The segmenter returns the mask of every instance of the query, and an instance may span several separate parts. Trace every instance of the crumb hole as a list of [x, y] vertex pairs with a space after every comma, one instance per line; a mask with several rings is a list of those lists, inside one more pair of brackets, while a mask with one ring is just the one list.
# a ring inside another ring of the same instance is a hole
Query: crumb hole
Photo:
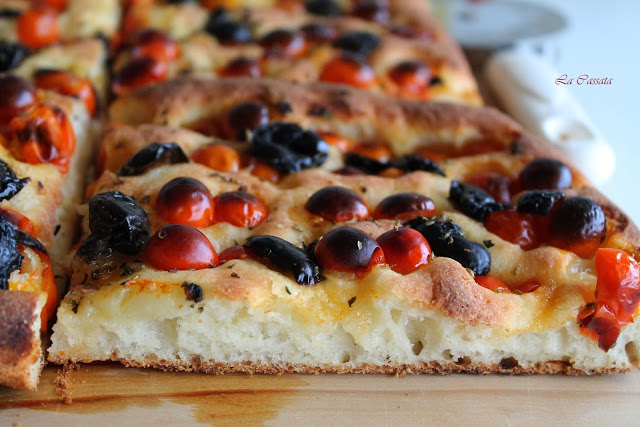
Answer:
[[346, 363], [350, 362], [351, 358], [350, 354], [349, 353], [345, 353], [342, 358], [341, 363]]
[[[468, 357], [466, 356], [464, 357], [459, 358], [454, 362], [458, 365], [463, 366], [467, 366], [471, 364], [471, 359]], [[447, 352], [449, 359], [452, 359], [453, 358], [451, 354]]]
[[416, 356], [420, 355], [421, 352], [424, 347], [421, 341], [418, 341], [414, 343], [412, 348], [413, 352]]
[[630, 363], [637, 367], [640, 367], [640, 352], [638, 347], [636, 343], [632, 341], [632, 342], [627, 343], [625, 346], [625, 351], [629, 359]]
[[500, 368], [506, 370], [510, 370], [520, 366], [518, 362], [515, 358], [511, 357], [507, 358], [503, 358], [500, 362]]

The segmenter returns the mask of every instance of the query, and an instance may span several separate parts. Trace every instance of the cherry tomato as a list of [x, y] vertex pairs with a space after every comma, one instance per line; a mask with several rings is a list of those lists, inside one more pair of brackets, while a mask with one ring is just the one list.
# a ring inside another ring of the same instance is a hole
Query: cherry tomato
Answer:
[[550, 233], [549, 244], [564, 249], [571, 251], [584, 258], [592, 256], [605, 239], [606, 235], [606, 217], [600, 205], [589, 198], [580, 196], [570, 196], [563, 199], [556, 204], [551, 214]]
[[511, 194], [512, 180], [507, 176], [494, 172], [477, 172], [466, 178], [464, 182], [474, 185], [484, 190], [498, 202], [505, 203], [510, 203], [511, 199]]
[[197, 229], [188, 225], [170, 224], [162, 227], [150, 238], [145, 253], [147, 262], [154, 268], [167, 271], [174, 270], [202, 269], [215, 267], [220, 263], [214, 247], [204, 234]]
[[409, 220], [418, 216], [431, 217], [435, 215], [436, 209], [433, 200], [421, 194], [408, 192], [388, 196], [378, 204], [372, 216], [377, 219], [393, 219], [397, 218], [403, 220]]
[[431, 77], [430, 69], [421, 61], [404, 61], [394, 66], [389, 72], [390, 79], [400, 88], [403, 95], [413, 96], [422, 98], [426, 97], [430, 85]]
[[595, 265], [597, 278], [596, 295], [596, 302], [608, 305], [620, 323], [625, 325], [633, 321], [633, 315], [640, 302], [640, 267], [637, 261], [629, 254], [621, 250], [606, 248], [599, 248], [595, 256]]
[[329, 145], [334, 146], [341, 150], [341, 151], [346, 152], [351, 151], [354, 145], [353, 141], [345, 137], [332, 132], [316, 132], [320, 137], [322, 139], [326, 141]]
[[112, 91], [117, 95], [121, 95], [137, 87], [143, 86], [148, 84], [161, 82], [167, 79], [168, 73], [168, 68], [167, 63], [156, 60], [148, 56], [135, 58], [130, 61], [114, 74], [112, 81]]
[[158, 194], [157, 201], [157, 206], [158, 212], [162, 218], [171, 223], [189, 225], [196, 227], [207, 227], [213, 223], [214, 213], [214, 204], [213, 197], [205, 185], [195, 179], [188, 177], [179, 177], [170, 181], [162, 187]]
[[374, 266], [385, 263], [385, 256], [383, 251], [379, 244], [372, 238], [361, 230], [349, 227], [343, 227], [332, 230], [319, 240], [314, 250], [314, 255], [321, 265], [326, 269], [363, 275], [371, 271]]
[[239, 170], [241, 162], [240, 154], [234, 149], [228, 146], [221, 144], [211, 144], [194, 151], [191, 155], [192, 160], [198, 163], [206, 166], [217, 171], [226, 172], [235, 172]]
[[265, 180], [273, 183], [277, 183], [281, 180], [283, 175], [279, 172], [267, 164], [263, 162], [254, 159], [250, 165], [250, 173], [255, 176]]
[[223, 193], [215, 198], [216, 214], [217, 221], [229, 223], [237, 227], [255, 227], [264, 221], [268, 214], [267, 207], [254, 196], [245, 192], [237, 191]]
[[258, 43], [265, 49], [265, 55], [268, 57], [298, 57], [303, 55], [307, 50], [306, 42], [301, 32], [284, 29], [276, 29], [263, 36]]
[[154, 29], [146, 29], [134, 33], [129, 40], [129, 44], [132, 46], [131, 53], [134, 58], [138, 58], [148, 56], [159, 62], [169, 62], [175, 60], [179, 57], [180, 50], [177, 42], [164, 32]]
[[62, 12], [66, 9], [68, 4], [68, 0], [32, 0], [32, 4], [37, 7], [48, 7], [58, 12]]
[[55, 277], [52, 268], [47, 264], [42, 273], [42, 286], [41, 291], [47, 294], [47, 300], [41, 312], [41, 331], [47, 331], [49, 320], [55, 313], [59, 302], [58, 291], [55, 281]]
[[47, 8], [31, 8], [24, 11], [19, 17], [17, 21], [17, 31], [19, 39], [24, 45], [34, 49], [40, 48], [54, 43], [59, 40], [58, 15], [53, 9]]
[[312, 214], [319, 216], [328, 221], [341, 222], [366, 219], [370, 216], [368, 205], [362, 197], [353, 191], [344, 187], [336, 186], [329, 186], [316, 191], [308, 200], [305, 205], [305, 209]]
[[486, 276], [475, 276], [475, 280], [477, 284], [498, 293], [511, 293], [511, 289], [501, 281], [493, 276], [488, 275]]
[[96, 96], [92, 85], [89, 79], [80, 77], [68, 71], [62, 70], [52, 70], [46, 69], [35, 72], [35, 84], [37, 88], [51, 90], [61, 94], [79, 99], [84, 103], [90, 115], [94, 115], [96, 104]]
[[520, 213], [514, 210], [503, 210], [494, 212], [487, 216], [484, 222], [486, 229], [505, 240], [518, 245], [525, 250], [531, 250], [541, 245], [546, 239], [549, 218], [537, 215]]
[[244, 259], [250, 256], [247, 251], [243, 246], [238, 245], [236, 246], [232, 246], [222, 251], [219, 255], [219, 259], [220, 263], [222, 263], [233, 260], [240, 259]]
[[431, 251], [430, 245], [421, 233], [411, 228], [401, 227], [402, 228], [393, 229], [384, 233], [378, 237], [377, 241], [384, 253], [384, 256], [391, 269], [402, 274], [408, 274], [418, 269], [429, 262]]
[[239, 77], [243, 76], [252, 77], [260, 77], [262, 73], [260, 65], [258, 61], [252, 58], [244, 57], [239, 57], [232, 60], [221, 69], [218, 71], [218, 75], [222, 77]]
[[25, 111], [11, 120], [9, 126], [15, 137], [11, 145], [11, 151], [18, 160], [32, 164], [51, 163], [62, 173], [67, 173], [71, 157], [75, 149], [75, 136], [72, 126], [65, 113], [57, 107], [38, 103], [31, 106]]
[[0, 207], [0, 216], [11, 223], [15, 227], [20, 230], [34, 237], [35, 237], [35, 228], [33, 224], [30, 219], [19, 212], [7, 207]]
[[7, 123], [15, 116], [33, 104], [37, 98], [34, 86], [27, 80], [21, 77], [9, 74], [0, 76], [0, 107], [0, 123]]
[[374, 70], [362, 60], [356, 57], [343, 54], [328, 61], [324, 66], [320, 74], [319, 80], [327, 82], [340, 83], [360, 88], [368, 88], [372, 86], [376, 83], [376, 78]]

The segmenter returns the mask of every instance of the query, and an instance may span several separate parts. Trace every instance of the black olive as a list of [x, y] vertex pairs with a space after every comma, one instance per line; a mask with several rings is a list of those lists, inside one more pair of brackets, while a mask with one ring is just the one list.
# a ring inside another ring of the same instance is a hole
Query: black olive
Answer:
[[405, 226], [413, 228], [422, 234], [427, 240], [434, 254], [437, 256], [447, 257], [458, 261], [463, 267], [471, 269], [475, 275], [484, 276], [489, 273], [491, 266], [491, 255], [483, 245], [469, 240], [462, 236], [460, 227], [451, 221], [438, 218], [429, 218], [419, 217], [402, 224]]
[[47, 250], [43, 244], [39, 240], [25, 232], [16, 228], [16, 241], [21, 244], [34, 250], [39, 251], [47, 255]]
[[356, 168], [357, 169], [368, 174], [373, 174], [375, 175], [389, 168], [389, 164], [386, 162], [380, 162], [371, 158], [370, 157], [351, 152], [345, 153], [345, 164], [350, 167]]
[[11, 273], [19, 268], [20, 268], [23, 258], [18, 249], [16, 235], [16, 231], [13, 225], [8, 221], [3, 218], [0, 218], [0, 290], [7, 290], [9, 285], [8, 280]]
[[0, 73], [9, 71], [19, 66], [22, 61], [29, 55], [30, 51], [28, 47], [18, 43], [5, 41], [0, 41]]
[[118, 176], [133, 176], [142, 174], [153, 167], [162, 164], [167, 164], [186, 163], [190, 161], [180, 146], [175, 143], [152, 143], [139, 151], [134, 155], [122, 166], [118, 172]]
[[222, 43], [243, 44], [251, 42], [252, 36], [250, 29], [245, 24], [232, 20], [228, 13], [223, 8], [219, 8], [211, 13], [205, 25], [205, 31], [215, 37]]
[[14, 172], [7, 163], [0, 159], [0, 201], [9, 200], [22, 190], [31, 178], [26, 178], [18, 179]]
[[17, 9], [7, 8], [0, 8], [0, 18], [11, 19], [15, 19], [19, 17], [22, 13], [21, 11]]
[[591, 241], [601, 243], [604, 239], [606, 235], [606, 218], [602, 209], [598, 203], [586, 197], [578, 196], [567, 197], [559, 203], [552, 216], [550, 227], [550, 234], [557, 239], [572, 243]]
[[193, 283], [188, 282], [184, 282], [181, 287], [185, 290], [186, 299], [197, 303], [203, 300], [203, 292], [201, 286]]
[[457, 208], [467, 215], [476, 220], [482, 222], [486, 216], [496, 211], [508, 209], [510, 206], [507, 204], [497, 202], [486, 192], [480, 188], [470, 184], [460, 182], [454, 180], [451, 184], [449, 197]]
[[256, 256], [260, 258], [265, 257], [278, 269], [291, 272], [296, 282], [301, 285], [306, 286], [317, 284], [325, 279], [321, 274], [319, 266], [311, 260], [307, 254], [287, 241], [274, 236], [261, 235], [250, 237], [244, 245], [244, 247], [249, 250]]
[[253, 132], [251, 138], [252, 152], [254, 156], [267, 163], [279, 172], [288, 173], [296, 172], [306, 168], [322, 165], [328, 159], [329, 145], [313, 131], [303, 129], [295, 123], [274, 122], [258, 128]]
[[557, 201], [565, 197], [565, 193], [556, 191], [532, 190], [523, 194], [518, 201], [517, 207], [517, 211], [521, 213], [544, 215], [548, 215]]
[[142, 207], [129, 197], [117, 191], [113, 191], [93, 196], [89, 201], [89, 224], [92, 235], [99, 236], [110, 236], [113, 248], [121, 253], [132, 255], [139, 253], [146, 245], [150, 237], [150, 227], [147, 215]]
[[333, 0], [306, 0], [305, 3], [305, 7], [308, 12], [315, 15], [335, 17], [341, 15], [341, 10], [339, 5]]
[[550, 158], [537, 158], [530, 162], [521, 172], [519, 177], [522, 189], [526, 190], [533, 189], [564, 189], [572, 187], [572, 173], [568, 166], [558, 160]]
[[333, 44], [333, 46], [347, 52], [364, 57], [368, 56], [377, 48], [380, 43], [380, 38], [376, 35], [372, 33], [360, 31], [356, 31], [352, 32], [348, 32], [337, 39]]
[[415, 154], [409, 154], [411, 155], [406, 155], [392, 162], [392, 166], [408, 172], [421, 171], [430, 172], [441, 176], [445, 176], [444, 172], [438, 164], [431, 159], [423, 158]]
[[113, 255], [113, 249], [111, 239], [109, 236], [98, 236], [90, 235], [80, 246], [77, 250], [75, 256], [79, 257], [85, 263], [93, 265], [104, 265], [109, 263]]

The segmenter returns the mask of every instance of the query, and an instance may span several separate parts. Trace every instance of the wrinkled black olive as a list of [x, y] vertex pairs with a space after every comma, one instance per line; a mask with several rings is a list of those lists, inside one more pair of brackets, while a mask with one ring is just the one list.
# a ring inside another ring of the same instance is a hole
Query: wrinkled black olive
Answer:
[[438, 164], [431, 159], [423, 158], [415, 154], [410, 154], [393, 161], [393, 166], [407, 172], [421, 171], [430, 172], [441, 176], [445, 176], [444, 172]]
[[274, 236], [262, 235], [250, 237], [243, 246], [259, 258], [266, 257], [278, 269], [291, 272], [296, 282], [301, 285], [306, 286], [317, 284], [325, 279], [321, 274], [319, 266], [311, 260], [307, 254], [287, 241]]
[[422, 234], [427, 240], [434, 254], [437, 256], [447, 257], [458, 261], [463, 267], [471, 269], [475, 275], [484, 276], [488, 274], [491, 268], [491, 255], [483, 245], [469, 240], [462, 236], [460, 227], [451, 221], [438, 218], [429, 218], [419, 217], [402, 224], [405, 226], [413, 228]]
[[205, 25], [205, 31], [215, 37], [221, 42], [225, 42], [239, 44], [249, 43], [252, 39], [252, 35], [250, 29], [245, 25], [239, 22], [233, 20], [224, 8], [220, 8], [211, 12]]
[[517, 211], [521, 213], [544, 215], [548, 215], [551, 211], [556, 201], [557, 201], [565, 197], [565, 192], [538, 190], [532, 190], [523, 194], [518, 201], [517, 207]]
[[0, 159], [0, 201], [9, 200], [22, 190], [30, 179], [31, 178], [26, 178], [18, 179], [14, 172], [7, 163]]
[[307, 0], [305, 3], [305, 7], [308, 12], [315, 15], [335, 17], [341, 15], [341, 10], [339, 5], [333, 0]]
[[113, 191], [93, 196], [89, 201], [89, 224], [92, 234], [96, 236], [110, 236], [113, 248], [121, 253], [132, 255], [139, 253], [146, 245], [150, 237], [150, 227], [147, 215], [142, 207], [129, 197], [117, 191]]
[[81, 245], [76, 252], [75, 256], [79, 257], [84, 262], [91, 265], [103, 265], [109, 263], [113, 255], [113, 249], [111, 239], [109, 236], [105, 236], [105, 237], [90, 235]]
[[470, 184], [460, 182], [455, 180], [451, 182], [449, 198], [453, 201], [454, 205], [464, 213], [477, 221], [484, 221], [486, 216], [496, 211], [508, 209], [510, 206], [507, 204], [497, 202], [486, 192], [480, 188]]
[[152, 143], [139, 151], [134, 155], [122, 166], [118, 172], [118, 176], [133, 176], [142, 174], [156, 165], [165, 164], [188, 163], [189, 159], [179, 145], [175, 143]]
[[197, 303], [203, 300], [203, 292], [201, 286], [193, 283], [188, 282], [184, 282], [181, 287], [185, 290], [186, 299]]
[[47, 255], [47, 250], [43, 244], [39, 240], [25, 232], [16, 228], [16, 241], [21, 244], [34, 250], [39, 251]]
[[19, 66], [22, 61], [28, 56], [30, 52], [29, 48], [19, 43], [4, 41], [0, 41], [0, 73], [9, 71]]
[[349, 53], [365, 57], [369, 56], [378, 46], [380, 43], [380, 38], [376, 35], [372, 33], [360, 31], [355, 31], [346, 33], [337, 39], [333, 44], [333, 46]]
[[380, 162], [369, 157], [358, 154], [353, 152], [349, 152], [345, 154], [345, 164], [348, 166], [353, 167], [359, 170], [368, 174], [373, 174], [375, 175], [389, 168], [389, 164], [386, 162]]
[[306, 168], [322, 165], [328, 159], [329, 145], [313, 131], [303, 129], [295, 123], [274, 122], [255, 129], [251, 136], [252, 154], [259, 159], [267, 163], [278, 171], [285, 173], [297, 172]]
[[0, 290], [7, 290], [9, 285], [8, 280], [11, 273], [19, 268], [20, 268], [23, 258], [18, 249], [16, 237], [16, 231], [13, 225], [8, 221], [0, 217]]

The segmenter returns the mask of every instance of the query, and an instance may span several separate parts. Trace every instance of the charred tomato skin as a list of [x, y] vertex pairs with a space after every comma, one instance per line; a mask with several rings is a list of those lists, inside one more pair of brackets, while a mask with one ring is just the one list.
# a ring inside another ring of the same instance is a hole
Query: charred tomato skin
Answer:
[[593, 254], [604, 240], [606, 236], [606, 218], [602, 209], [599, 204], [589, 198], [580, 196], [571, 196], [563, 199], [555, 209], [551, 217], [550, 232], [550, 245], [572, 251], [582, 257], [587, 257]]
[[431, 250], [429, 244], [422, 234], [416, 230], [406, 227], [400, 227], [388, 231], [379, 236], [376, 240], [383, 250], [386, 261], [391, 269], [402, 274], [407, 274], [412, 272], [427, 264], [430, 260]]
[[157, 201], [158, 214], [169, 223], [189, 225], [196, 227], [206, 227], [213, 223], [214, 213], [214, 206], [213, 197], [207, 187], [200, 181], [190, 177], [177, 177], [166, 183], [161, 189], [158, 194]]
[[366, 203], [362, 197], [353, 191], [347, 188], [338, 186], [329, 186], [321, 189], [314, 193], [307, 201], [305, 205], [305, 209], [312, 214], [319, 216], [328, 221], [341, 222], [349, 221], [354, 219], [359, 220], [369, 218], [369, 209]]
[[557, 159], [547, 158], [537, 158], [530, 162], [521, 172], [519, 176], [520, 185], [523, 190], [545, 189], [552, 190], [558, 190], [570, 188], [572, 186], [573, 178], [570, 168], [565, 164]]
[[212, 244], [202, 232], [192, 226], [179, 224], [169, 224], [160, 228], [149, 240], [145, 253], [145, 257], [148, 263], [156, 269], [165, 271], [176, 270], [202, 269], [216, 267], [219, 263], [218, 256]]
[[391, 219], [398, 218], [407, 220], [416, 216], [432, 217], [436, 210], [435, 205], [432, 199], [424, 195], [412, 192], [404, 192], [395, 194], [387, 197], [380, 202], [373, 213], [374, 218], [379, 219]]

